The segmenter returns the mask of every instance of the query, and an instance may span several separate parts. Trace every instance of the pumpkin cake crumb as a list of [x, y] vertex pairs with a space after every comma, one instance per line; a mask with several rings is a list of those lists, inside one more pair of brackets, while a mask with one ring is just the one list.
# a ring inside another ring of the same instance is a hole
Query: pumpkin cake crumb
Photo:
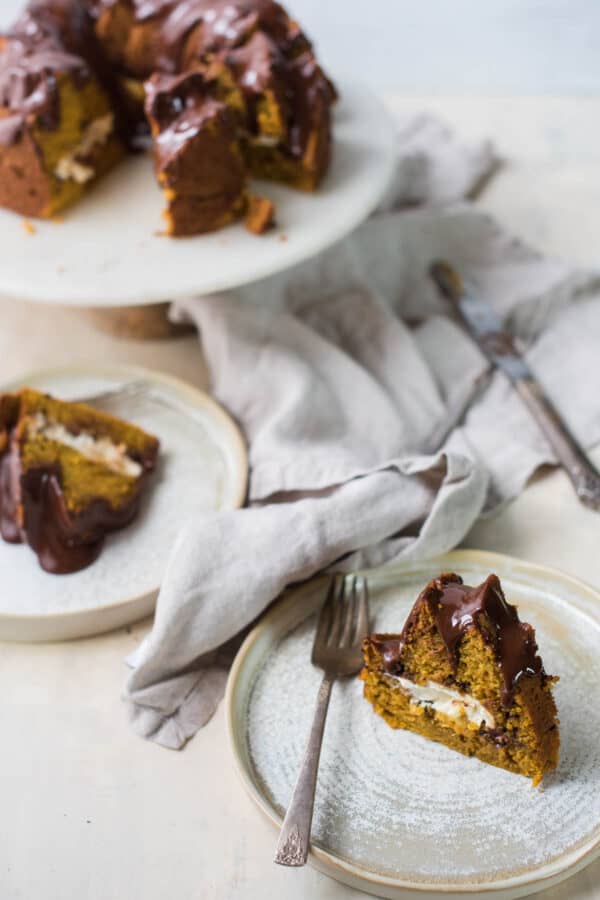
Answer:
[[533, 627], [519, 620], [517, 609], [506, 601], [498, 577], [491, 574], [481, 586], [473, 588], [464, 585], [460, 576], [450, 573], [441, 575], [426, 586], [415, 603], [400, 634], [373, 634], [363, 642], [364, 667], [359, 677], [364, 681], [364, 696], [392, 728], [404, 728], [490, 764], [530, 777], [535, 786], [557, 765], [559, 749], [558, 717], [552, 691], [556, 678], [546, 674], [537, 647]]

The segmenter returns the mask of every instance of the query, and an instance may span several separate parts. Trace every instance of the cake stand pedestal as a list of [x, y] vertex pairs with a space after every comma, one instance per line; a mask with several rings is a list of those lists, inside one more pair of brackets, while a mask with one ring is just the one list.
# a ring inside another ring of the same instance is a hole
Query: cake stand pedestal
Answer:
[[194, 325], [188, 324], [171, 322], [168, 317], [170, 303], [165, 302], [144, 306], [129, 306], [82, 309], [80, 315], [90, 322], [100, 331], [123, 339], [142, 340], [163, 340], [186, 336], [195, 331]]

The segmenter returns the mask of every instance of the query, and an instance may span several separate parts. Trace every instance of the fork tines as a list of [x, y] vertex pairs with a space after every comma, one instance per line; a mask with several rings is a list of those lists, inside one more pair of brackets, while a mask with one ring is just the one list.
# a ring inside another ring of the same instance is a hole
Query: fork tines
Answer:
[[368, 588], [366, 579], [362, 576], [337, 574], [332, 578], [325, 602], [319, 616], [313, 651], [313, 661], [323, 666], [321, 659], [326, 649], [335, 650], [359, 651], [362, 640], [368, 635]]

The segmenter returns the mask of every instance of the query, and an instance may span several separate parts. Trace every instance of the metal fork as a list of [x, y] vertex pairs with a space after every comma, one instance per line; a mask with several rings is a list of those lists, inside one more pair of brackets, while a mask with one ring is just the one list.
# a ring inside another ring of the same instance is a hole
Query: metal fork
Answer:
[[116, 388], [96, 393], [74, 398], [75, 401], [100, 409], [105, 409], [112, 403], [123, 401], [135, 401], [146, 400], [170, 410], [186, 414], [189, 418], [193, 418], [185, 406], [170, 398], [155, 391], [153, 386], [142, 380], [135, 380], [123, 384]]
[[339, 677], [348, 677], [358, 672], [362, 664], [361, 645], [369, 630], [368, 587], [366, 579], [361, 577], [336, 575], [331, 582], [326, 599], [319, 616], [312, 652], [312, 664], [324, 670], [311, 730], [290, 804], [283, 822], [274, 862], [295, 868], [306, 864], [308, 854], [318, 768], [326, 718], [333, 682]]
[[77, 397], [77, 401], [88, 405], [100, 407], [115, 400], [134, 399], [140, 396], [146, 396], [149, 392], [149, 387], [146, 382], [140, 380], [127, 382], [115, 388], [89, 395]]

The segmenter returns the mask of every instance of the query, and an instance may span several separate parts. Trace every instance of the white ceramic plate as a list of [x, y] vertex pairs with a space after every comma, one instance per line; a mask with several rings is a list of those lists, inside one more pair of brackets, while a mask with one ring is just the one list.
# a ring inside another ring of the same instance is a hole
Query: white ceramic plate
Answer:
[[[182, 523], [189, 517], [215, 510], [236, 508], [244, 503], [247, 480], [247, 455], [242, 437], [228, 414], [206, 394], [172, 377], [135, 367], [112, 366], [106, 367], [79, 367], [28, 374], [19, 383], [42, 389], [66, 400], [111, 390], [130, 381], [144, 381], [149, 387], [148, 398], [119, 400], [105, 406], [108, 412], [127, 418], [161, 439], [160, 461], [139, 515], [130, 526], [107, 537], [100, 557], [87, 569], [68, 575], [50, 575], [40, 568], [35, 555], [26, 545], [10, 545], [0, 539], [0, 571], [3, 575], [0, 596], [0, 639], [30, 641], [59, 640], [99, 633], [134, 622], [152, 611], [169, 553]], [[18, 386], [14, 383], [4, 386], [3, 391]]]
[[391, 179], [395, 158], [393, 122], [380, 101], [368, 90], [341, 84], [341, 99], [335, 111], [334, 156], [331, 171], [316, 194], [307, 194], [269, 183], [255, 185], [257, 191], [276, 201], [278, 228], [260, 238], [252, 235], [239, 223], [213, 234], [175, 240], [160, 236], [162, 198], [153, 176], [151, 160], [146, 155], [128, 159], [92, 190], [86, 198], [66, 214], [63, 223], [35, 222], [36, 234], [27, 235], [20, 216], [0, 209], [0, 298], [89, 306], [141, 305], [232, 288], [281, 271], [319, 252], [350, 232], [374, 210]]
[[[469, 583], [478, 583], [493, 570], [499, 574], [508, 597], [519, 606], [521, 617], [536, 627], [539, 646], [547, 670], [562, 677], [555, 690], [561, 723], [561, 756], [558, 771], [545, 779], [543, 790], [533, 788], [527, 779], [463, 756], [408, 732], [391, 730], [362, 697], [362, 683], [355, 678], [335, 685], [325, 734], [316, 799], [311, 863], [336, 879], [373, 894], [391, 898], [487, 897], [516, 898], [552, 886], [592, 861], [600, 849], [600, 704], [596, 701], [600, 673], [600, 594], [565, 575], [502, 556], [474, 551], [458, 551], [426, 563], [384, 567], [369, 573], [373, 631], [399, 631], [417, 594], [429, 579], [441, 571], [456, 570]], [[228, 727], [236, 765], [247, 791], [266, 815], [278, 825], [290, 797], [312, 717], [320, 675], [309, 663], [316, 609], [323, 599], [325, 583], [322, 579], [293, 590], [261, 622], [243, 644], [230, 675], [227, 696]]]

